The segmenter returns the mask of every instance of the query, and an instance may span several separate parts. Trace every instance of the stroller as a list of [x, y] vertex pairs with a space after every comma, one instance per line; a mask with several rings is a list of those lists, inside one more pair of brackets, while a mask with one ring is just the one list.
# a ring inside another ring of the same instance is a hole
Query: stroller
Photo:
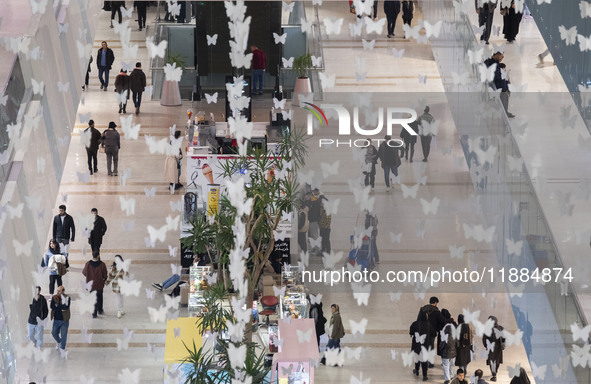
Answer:
[[371, 236], [364, 236], [362, 242], [361, 248], [355, 248], [354, 239], [353, 234], [350, 238], [351, 245], [351, 249], [349, 253], [349, 262], [353, 267], [357, 264], [360, 265], [362, 270], [370, 269], [370, 271], [374, 269], [375, 265], [374, 254], [374, 250], [372, 246], [373, 242]]

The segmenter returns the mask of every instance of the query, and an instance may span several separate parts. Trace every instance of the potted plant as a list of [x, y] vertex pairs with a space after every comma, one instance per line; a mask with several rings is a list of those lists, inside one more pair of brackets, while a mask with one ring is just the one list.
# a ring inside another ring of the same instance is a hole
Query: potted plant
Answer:
[[311, 55], [307, 53], [294, 59], [293, 68], [296, 73], [298, 77], [297, 77], [294, 89], [294, 94], [301, 93], [311, 93], [311, 84], [308, 76], [308, 69], [312, 68], [312, 64]]
[[[178, 81], [170, 81], [165, 79], [162, 89], [161, 99], [160, 103], [164, 106], [178, 106], [182, 104], [179, 86]], [[186, 66], [186, 62], [184, 58], [180, 53], [174, 52], [169, 51], [167, 57], [166, 64], [174, 65], [178, 68], [184, 70]]]

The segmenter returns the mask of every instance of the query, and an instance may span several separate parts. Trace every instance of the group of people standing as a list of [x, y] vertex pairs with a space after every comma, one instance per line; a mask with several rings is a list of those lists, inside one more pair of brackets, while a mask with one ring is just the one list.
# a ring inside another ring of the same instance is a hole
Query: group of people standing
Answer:
[[[484, 31], [482, 32], [480, 40], [488, 44], [493, 24], [494, 12], [500, 0], [475, 0], [475, 9], [478, 16], [480, 27], [484, 26]], [[519, 27], [523, 16], [523, 12], [516, 12], [515, 0], [512, 0], [510, 4], [504, 7], [500, 7], [500, 13], [503, 17], [503, 34], [508, 43], [513, 43], [519, 31]]]
[[[437, 355], [441, 356], [444, 376], [444, 384], [467, 384], [465, 377], [474, 349], [474, 331], [470, 324], [465, 322], [463, 314], [459, 314], [456, 322], [447, 309], [438, 310], [439, 299], [434, 296], [430, 298], [429, 303], [420, 309], [416, 321], [411, 324], [409, 334], [412, 340], [411, 350], [415, 355], [415, 366], [412, 374], [419, 376], [419, 368], [422, 372], [424, 382], [428, 380], [428, 369], [434, 366], [425, 359], [418, 358], [422, 352], [435, 349], [435, 340], [437, 340]], [[483, 334], [482, 343], [487, 351], [487, 364], [490, 368], [491, 374], [491, 381], [497, 381], [497, 374], [499, 367], [503, 362], [503, 352], [505, 348], [505, 340], [503, 336], [503, 328], [498, 322], [497, 318], [491, 315], [488, 319], [494, 322], [490, 335]], [[487, 383], [482, 378], [483, 374], [482, 370], [478, 369], [475, 374], [479, 384]], [[529, 383], [529, 381], [516, 381], [516, 383]]]
[[[372, 190], [375, 186], [376, 165], [379, 159], [384, 172], [384, 178], [386, 186], [386, 192], [390, 191], [392, 180], [390, 174], [391, 172], [394, 177], [398, 177], [398, 169], [401, 164], [401, 157], [408, 161], [413, 162], [414, 151], [414, 147], [417, 141], [417, 136], [410, 133], [403, 127], [399, 136], [405, 144], [400, 147], [394, 147], [399, 144], [391, 141], [392, 137], [388, 135], [385, 136], [384, 141], [380, 144], [378, 149], [371, 143], [367, 146], [365, 157], [365, 163], [363, 167], [363, 173], [365, 177], [365, 186], [371, 186]], [[432, 124], [435, 118], [430, 114], [430, 107], [426, 106], [422, 115], [414, 122], [408, 125], [416, 132], [419, 133], [423, 155], [423, 162], [427, 162], [430, 153], [431, 143], [433, 136], [432, 132], [423, 128], [423, 123]]]
[[[413, 1], [403, 1], [395, 0], [393, 1], [384, 1], [384, 11], [386, 15], [387, 21], [387, 37], [391, 38], [395, 36], [394, 32], [397, 18], [398, 18], [398, 14], [402, 11], [402, 19], [404, 24], [410, 25], [413, 18], [414, 12], [414, 5]], [[377, 0], [373, 5], [377, 4]]]
[[[330, 253], [331, 249], [330, 237], [332, 217], [327, 214], [324, 204], [328, 199], [316, 188], [311, 191], [308, 185], [308, 189], [304, 192], [304, 196], [301, 202], [298, 214], [298, 244], [303, 252], [309, 251], [313, 254], [321, 255], [324, 253]], [[308, 242], [310, 242], [311, 248], [308, 247]], [[321, 239], [318, 245], [319, 238]]]

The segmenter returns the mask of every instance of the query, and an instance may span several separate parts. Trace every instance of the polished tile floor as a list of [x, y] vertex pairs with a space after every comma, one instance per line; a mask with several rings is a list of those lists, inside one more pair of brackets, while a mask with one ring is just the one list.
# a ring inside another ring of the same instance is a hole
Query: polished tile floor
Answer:
[[[360, 41], [349, 38], [348, 22], [355, 22], [355, 17], [349, 14], [347, 2], [326, 2], [320, 10], [320, 18], [335, 16], [345, 18], [343, 32], [324, 41], [324, 60], [327, 73], [337, 75], [333, 93], [426, 91], [434, 93], [426, 102], [431, 106], [432, 113], [442, 123], [427, 164], [421, 162], [421, 148], [417, 143], [414, 163], [404, 161], [399, 171], [401, 184], [414, 185], [418, 177], [427, 176], [426, 184], [419, 187], [416, 199], [403, 198], [400, 184], [386, 193], [381, 169], [377, 168], [374, 209], [380, 220], [378, 242], [381, 261], [376, 271], [425, 269], [429, 266], [461, 269], [497, 266], [491, 245], [464, 239], [461, 223], [476, 225], [484, 222], [450, 112], [447, 107], [437, 67], [429, 45], [419, 45], [403, 39], [402, 24], [398, 21], [394, 40], [378, 35], [361, 37], [376, 39], [374, 51], [364, 50]], [[169, 232], [166, 241], [151, 248], [145, 247], [146, 225], [163, 226], [167, 215], [176, 216], [169, 203], [179, 201], [182, 194], [170, 195], [163, 178], [164, 156], [150, 155], [143, 140], [122, 140], [118, 177], [107, 177], [104, 155], [99, 155], [99, 172], [86, 181], [80, 181], [77, 173], [86, 171], [85, 149], [77, 137], [86, 125], [77, 121], [56, 205], [65, 202], [71, 215], [86, 214], [95, 206], [106, 220], [109, 228], [102, 247], [102, 258], [109, 265], [116, 253], [132, 259], [131, 272], [142, 284], [141, 296], [126, 298], [126, 316], [117, 320], [114, 299], [109, 288], [105, 288], [105, 316], [95, 319], [73, 307], [67, 362], [52, 351], [49, 362], [41, 366], [30, 366], [25, 359], [19, 367], [20, 382], [27, 382], [26, 373], [32, 378], [46, 377], [46, 383], [78, 382], [81, 375], [96, 378], [95, 384], [119, 382], [118, 375], [124, 368], [141, 369], [141, 383], [162, 382], [165, 326], [151, 323], [146, 308], [159, 306], [164, 300], [159, 293], [151, 300], [142, 292], [154, 282], [162, 281], [171, 274], [169, 264], [179, 260], [169, 256], [168, 245], [178, 246], [178, 233]], [[359, 305], [348, 287], [331, 288], [316, 283], [308, 285], [311, 293], [322, 293], [326, 311], [331, 303], [339, 303], [347, 331], [341, 346], [365, 348], [361, 360], [347, 359], [342, 368], [322, 367], [316, 370], [316, 383], [349, 383], [351, 376], [371, 378], [371, 383], [416, 383], [410, 368], [403, 366], [401, 354], [410, 348], [408, 329], [419, 308], [434, 294], [440, 298], [440, 307], [449, 309], [455, 318], [464, 309], [480, 312], [481, 321], [493, 313], [511, 333], [518, 329], [506, 291], [485, 294], [481, 285], [462, 287], [443, 285], [429, 289], [382, 283], [373, 286], [367, 305]], [[360, 212], [349, 189], [348, 180], [360, 177], [361, 167], [348, 148], [319, 149], [311, 144], [307, 168], [316, 172], [316, 181], [329, 200], [340, 199], [340, 210], [332, 219], [332, 246], [335, 251], [349, 252], [349, 239]], [[181, 107], [161, 107], [158, 101], [144, 100], [140, 116], [134, 116], [134, 122], [142, 125], [140, 133], [166, 137], [171, 125], [184, 126], [187, 108], [210, 111], [205, 103], [184, 102]], [[94, 67], [90, 84], [78, 113], [90, 113], [101, 132], [111, 120], [120, 125], [114, 93], [100, 91]], [[76, 296], [80, 295], [83, 263], [90, 258], [80, 237], [72, 245], [71, 272], [66, 276], [64, 286]], [[506, 368], [520, 363], [534, 380], [523, 346], [508, 346], [498, 383], [510, 383]], [[110, 41], [115, 53], [117, 66], [121, 60], [126, 61], [116, 35], [108, 26], [108, 14], [102, 11], [100, 27], [95, 36], [95, 51], [103, 40]], [[534, 23], [525, 20], [519, 41], [534, 52], [544, 50]], [[545, 66], [533, 83], [542, 91], [563, 85], [555, 69]], [[138, 56], [149, 76], [148, 57], [144, 42], [145, 34], [134, 27], [131, 38], [141, 44]], [[475, 361], [469, 365], [469, 372], [481, 367], [488, 378], [482, 343], [475, 339]], [[419, 199], [431, 201], [435, 196], [441, 200], [437, 215], [425, 217]], [[123, 328], [135, 331], [128, 350], [118, 351], [116, 339], [121, 337]], [[355, 57], [365, 57], [366, 83], [355, 82]], [[272, 103], [266, 98], [255, 101], [255, 120], [262, 121]], [[340, 161], [339, 174], [323, 178], [320, 163]], [[135, 215], [127, 216], [121, 209], [119, 197], [135, 198]], [[365, 335], [351, 336], [350, 320], [357, 322], [368, 319]], [[467, 246], [463, 258], [451, 259], [448, 247], [454, 244]], [[440, 364], [430, 371], [430, 382], [443, 382], [443, 376]], [[391, 55], [391, 48], [405, 49], [404, 57], [398, 60]], [[94, 335], [91, 344], [86, 343], [82, 334], [85, 328]], [[321, 258], [311, 256], [311, 268], [321, 268]], [[145, 197], [144, 187], [157, 189], [155, 197]], [[44, 347], [53, 348], [53, 340], [46, 331]], [[391, 241], [390, 233], [403, 235], [400, 243]], [[426, 84], [419, 85], [418, 74], [428, 77]], [[519, 79], [520, 69], [516, 66], [513, 79]], [[391, 350], [396, 350], [398, 356], [393, 361]], [[122, 174], [130, 175], [123, 184]], [[417, 235], [424, 228], [424, 238]]]

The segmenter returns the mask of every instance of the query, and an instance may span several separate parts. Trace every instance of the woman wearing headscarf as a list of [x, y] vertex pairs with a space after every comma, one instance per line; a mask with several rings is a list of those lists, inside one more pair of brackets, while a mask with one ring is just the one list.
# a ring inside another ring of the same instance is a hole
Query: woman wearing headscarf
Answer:
[[411, 347], [412, 352], [415, 354], [415, 367], [412, 372], [418, 377], [419, 375], [419, 366], [422, 370], [423, 378], [424, 382], [428, 380], [427, 372], [429, 363], [423, 355], [422, 359], [420, 356], [423, 349], [428, 350], [433, 344], [437, 333], [429, 321], [426, 311], [420, 311], [417, 320], [411, 324], [409, 332], [412, 340]]
[[524, 368], [521, 367], [520, 369], [520, 373], [518, 377], [513, 377], [513, 378], [510, 383], [511, 384], [530, 384], [530, 381], [528, 376]]
[[[121, 318], [125, 313], [123, 309], [123, 298], [121, 293], [121, 289], [119, 283], [124, 277], [129, 276], [129, 273], [123, 267], [123, 259], [121, 255], [116, 255], [109, 272], [107, 280], [105, 286], [111, 284], [112, 289], [116, 299], [117, 313], [117, 318]], [[119, 265], [117, 265], [117, 260], [119, 261]]]
[[458, 316], [458, 322], [460, 329], [459, 340], [459, 344], [457, 348], [457, 353], [455, 363], [456, 366], [463, 369], [466, 373], [468, 364], [471, 362], [471, 353], [473, 350], [473, 342], [474, 332], [472, 328], [469, 324], [465, 323], [463, 314], [458, 315]]
[[497, 374], [499, 366], [503, 363], [503, 352], [505, 345], [505, 339], [502, 337], [503, 333], [503, 327], [498, 324], [498, 319], [492, 315], [488, 318], [494, 321], [493, 329], [490, 335], [491, 336], [483, 335], [482, 340], [484, 346], [488, 352], [486, 363], [490, 366], [492, 376], [491, 381], [497, 381]]
[[459, 341], [453, 337], [453, 331], [457, 326], [450, 313], [447, 309], [443, 308], [441, 313], [446, 322], [446, 324], [438, 335], [437, 350], [442, 359], [442, 363], [444, 378], [444, 384], [448, 384], [454, 375], [455, 360], [459, 343]]

